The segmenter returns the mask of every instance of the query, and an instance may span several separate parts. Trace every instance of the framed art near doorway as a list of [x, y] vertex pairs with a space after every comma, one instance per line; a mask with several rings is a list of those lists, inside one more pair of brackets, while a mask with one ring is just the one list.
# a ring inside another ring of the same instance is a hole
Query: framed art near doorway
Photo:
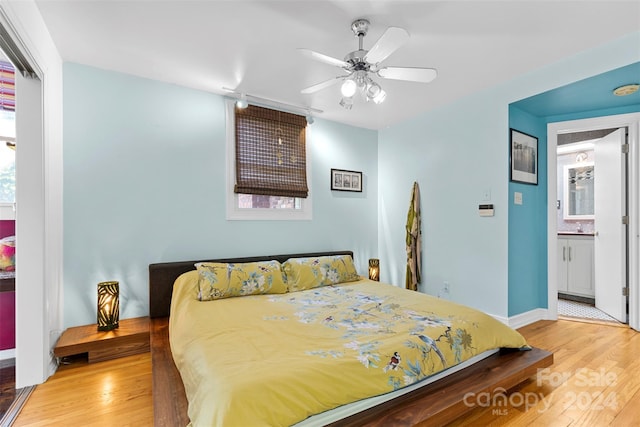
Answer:
[[538, 184], [538, 138], [510, 128], [510, 157], [511, 171], [510, 173], [511, 181], [536, 185]]

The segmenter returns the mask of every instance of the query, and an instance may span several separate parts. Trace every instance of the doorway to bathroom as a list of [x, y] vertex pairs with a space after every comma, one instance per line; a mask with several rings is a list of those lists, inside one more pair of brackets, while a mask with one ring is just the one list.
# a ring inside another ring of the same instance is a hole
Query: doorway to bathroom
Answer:
[[629, 179], [637, 173], [637, 147], [639, 114], [631, 114], [548, 124], [549, 164], [557, 167], [549, 167], [549, 182], [557, 182], [555, 186], [549, 184], [549, 261], [553, 255], [556, 271], [549, 271], [549, 308], [557, 307], [557, 313], [629, 324], [631, 316], [637, 316], [637, 302], [628, 296], [636, 296], [638, 276], [636, 263], [629, 263], [630, 256], [638, 256], [637, 239], [629, 239], [637, 230], [637, 183]]
[[[628, 256], [626, 224], [620, 219], [627, 216], [627, 154], [624, 149], [628, 132], [626, 128], [611, 128], [558, 134], [557, 142], [557, 190], [558, 274], [558, 310], [559, 314], [618, 321], [627, 323], [627, 311], [626, 290], [628, 281], [626, 263]], [[613, 289], [613, 283], [623, 283], [625, 289], [617, 296]]]

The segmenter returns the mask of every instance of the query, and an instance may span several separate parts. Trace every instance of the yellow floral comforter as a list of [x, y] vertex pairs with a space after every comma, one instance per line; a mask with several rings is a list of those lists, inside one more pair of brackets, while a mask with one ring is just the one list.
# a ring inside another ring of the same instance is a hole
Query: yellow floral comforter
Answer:
[[203, 302], [196, 300], [198, 277], [194, 271], [182, 275], [175, 283], [170, 320], [170, 340], [173, 357], [182, 377], [189, 402], [188, 414], [193, 426], [288, 426], [311, 416], [347, 403], [392, 391], [414, 383], [487, 350], [503, 347], [528, 349], [525, 339], [520, 334], [489, 316], [473, 309], [419, 293], [367, 280], [282, 294], [254, 295]]

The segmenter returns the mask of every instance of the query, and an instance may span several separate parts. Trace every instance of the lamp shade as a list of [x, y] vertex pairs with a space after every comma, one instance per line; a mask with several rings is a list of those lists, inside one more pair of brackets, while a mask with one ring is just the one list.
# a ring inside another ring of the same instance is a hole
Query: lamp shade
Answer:
[[97, 289], [97, 323], [98, 331], [106, 331], [118, 328], [119, 324], [119, 282], [117, 281], [98, 282]]
[[379, 266], [379, 259], [369, 259], [369, 278], [370, 280], [379, 281], [380, 276], [379, 273], [380, 273]]

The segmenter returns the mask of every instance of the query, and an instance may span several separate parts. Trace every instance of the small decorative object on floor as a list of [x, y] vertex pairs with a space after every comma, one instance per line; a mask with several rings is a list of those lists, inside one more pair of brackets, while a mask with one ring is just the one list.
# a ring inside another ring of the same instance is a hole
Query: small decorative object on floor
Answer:
[[119, 327], [119, 282], [117, 281], [98, 282], [97, 316], [97, 323], [98, 331], [107, 331], [115, 329]]
[[380, 277], [379, 272], [380, 274], [379, 265], [379, 259], [369, 259], [369, 278], [370, 280], [379, 281]]

